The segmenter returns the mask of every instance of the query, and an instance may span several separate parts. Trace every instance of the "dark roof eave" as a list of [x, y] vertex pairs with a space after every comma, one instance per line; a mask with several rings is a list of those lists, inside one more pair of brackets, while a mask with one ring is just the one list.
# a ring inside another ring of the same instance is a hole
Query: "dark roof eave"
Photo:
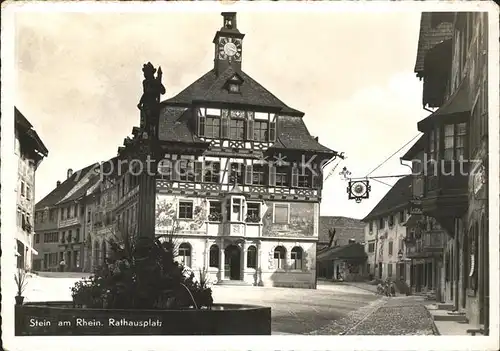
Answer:
[[322, 155], [328, 156], [330, 157], [339, 156], [339, 153], [335, 151], [330, 149], [324, 150], [316, 150], [297, 148], [278, 147], [274, 147], [272, 146], [268, 148], [268, 150], [289, 151], [298, 151], [309, 152]]
[[363, 222], [367, 222], [374, 219], [388, 215], [406, 208], [410, 206], [410, 203], [408, 199], [408, 202], [403, 203], [386, 210], [367, 215], [366, 217], [362, 219]]

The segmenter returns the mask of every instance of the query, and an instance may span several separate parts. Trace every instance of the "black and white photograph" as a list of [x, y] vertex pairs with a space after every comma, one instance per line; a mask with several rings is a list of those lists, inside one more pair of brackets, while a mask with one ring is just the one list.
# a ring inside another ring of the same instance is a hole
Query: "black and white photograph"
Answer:
[[499, 9], [494, 2], [293, 1], [79, 2], [2, 2], [1, 238], [2, 350], [115, 349], [376, 349], [499, 350], [499, 70]]

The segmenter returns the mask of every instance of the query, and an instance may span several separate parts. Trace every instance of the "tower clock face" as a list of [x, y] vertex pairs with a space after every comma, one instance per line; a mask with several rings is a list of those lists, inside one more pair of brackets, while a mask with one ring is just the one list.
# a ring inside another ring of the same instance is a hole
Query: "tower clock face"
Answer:
[[218, 44], [218, 57], [222, 60], [226, 59], [230, 60], [241, 61], [242, 45], [241, 39], [236, 38], [220, 37]]

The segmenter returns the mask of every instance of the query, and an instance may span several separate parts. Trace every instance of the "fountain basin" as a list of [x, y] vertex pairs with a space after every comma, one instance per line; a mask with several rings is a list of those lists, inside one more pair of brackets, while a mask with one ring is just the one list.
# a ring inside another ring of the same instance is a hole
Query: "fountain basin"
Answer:
[[72, 302], [64, 301], [54, 302], [34, 302], [15, 307], [15, 336], [32, 336], [50, 335], [54, 336], [69, 335], [76, 335], [80, 336], [89, 335], [271, 335], [271, 307], [233, 304], [214, 304], [212, 309], [150, 310], [93, 309], [89, 308], [74, 308]]

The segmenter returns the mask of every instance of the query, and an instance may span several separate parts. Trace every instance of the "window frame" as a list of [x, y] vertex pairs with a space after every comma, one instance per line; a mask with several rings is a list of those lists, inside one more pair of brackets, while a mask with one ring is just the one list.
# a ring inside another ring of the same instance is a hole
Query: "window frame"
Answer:
[[[179, 219], [184, 220], [190, 220], [194, 219], [194, 205], [193, 200], [179, 200], [177, 208], [177, 215]], [[191, 207], [191, 217], [181, 217], [181, 207], [185, 207], [185, 205], [187, 205]]]
[[[208, 200], [209, 202], [209, 207], [208, 218], [209, 222], [222, 222], [223, 216], [223, 210], [222, 201], [218, 200]], [[212, 211], [213, 209], [217, 209], [217, 207], [218, 207], [219, 211]], [[218, 206], [213, 206], [212, 205], [212, 204], [216, 204], [217, 202]]]
[[216, 244], [212, 244], [209, 249], [209, 267], [211, 268], [215, 268], [220, 269], [220, 249], [218, 245]]
[[[287, 252], [285, 247], [281, 245], [274, 247], [273, 256], [276, 271], [277, 270], [285, 270], [286, 266], [286, 258]], [[277, 255], [278, 253], [278, 257], [276, 257]]]
[[292, 270], [302, 270], [303, 268], [303, 261], [304, 251], [301, 246], [296, 246], [292, 248], [291, 253], [292, 266]]
[[[188, 242], [183, 242], [179, 245], [178, 252], [178, 257], [180, 258], [180, 262], [185, 266], [191, 268], [192, 258], [192, 245]], [[183, 254], [187, 252], [189, 254]], [[187, 264], [186, 261], [190, 261]]]
[[[262, 220], [261, 216], [262, 204], [259, 202], [246, 201], [246, 216], [245, 221], [247, 224], [250, 223], [256, 224], [261, 222]], [[257, 212], [251, 214], [250, 212]], [[252, 208], [252, 207], [256, 207], [257, 208]]]
[[247, 263], [246, 268], [257, 269], [257, 249], [255, 245], [250, 245], [247, 249]]

